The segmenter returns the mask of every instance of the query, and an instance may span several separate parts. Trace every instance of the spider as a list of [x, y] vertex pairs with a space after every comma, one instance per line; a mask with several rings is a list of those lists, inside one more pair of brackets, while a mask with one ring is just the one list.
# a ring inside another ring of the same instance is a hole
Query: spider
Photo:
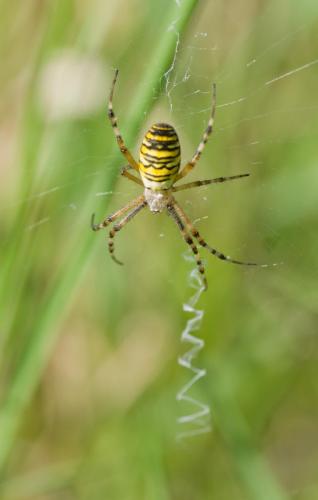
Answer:
[[[114, 256], [114, 237], [124, 226], [144, 208], [148, 206], [151, 212], [155, 214], [160, 213], [166, 210], [178, 227], [185, 241], [190, 247], [194, 255], [198, 269], [202, 277], [204, 289], [208, 289], [204, 266], [199, 254], [197, 246], [194, 239], [203, 247], [219, 259], [239, 265], [268, 267], [268, 264], [260, 264], [235, 260], [207, 244], [174, 197], [173, 193], [183, 190], [210, 184], [222, 183], [228, 181], [248, 177], [249, 173], [242, 174], [205, 180], [200, 180], [175, 186], [177, 182], [189, 174], [196, 165], [213, 130], [213, 126], [216, 106], [216, 84], [212, 85], [212, 103], [210, 117], [201, 141], [191, 160], [180, 169], [181, 153], [178, 136], [174, 128], [166, 123], [155, 123], [148, 131], [143, 139], [140, 150], [139, 163], [135, 160], [125, 144], [117, 124], [117, 118], [113, 110], [113, 94], [118, 75], [118, 70], [116, 70], [112, 84], [108, 104], [108, 115], [120, 150], [129, 164], [121, 169], [121, 175], [144, 187], [144, 193], [133, 200], [123, 207], [107, 217], [99, 224], [94, 224], [94, 213], [91, 219], [91, 227], [94, 232], [104, 228], [122, 216], [125, 216], [111, 228], [109, 235], [109, 241], [108, 246], [111, 257], [117, 264], [123, 264]], [[141, 177], [133, 175], [129, 170], [135, 170]]]

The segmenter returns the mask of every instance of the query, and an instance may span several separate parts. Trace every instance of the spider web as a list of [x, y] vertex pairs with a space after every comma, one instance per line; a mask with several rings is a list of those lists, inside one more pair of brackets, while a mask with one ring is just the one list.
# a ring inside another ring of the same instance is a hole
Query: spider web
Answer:
[[[240, 20], [241, 26], [230, 16], [233, 8], [229, 8], [228, 38], [217, 30], [217, 18], [221, 11], [221, 2], [213, 2], [213, 6], [204, 7], [193, 31], [183, 40], [171, 22], [166, 29], [175, 31], [176, 40], [175, 53], [171, 66], [162, 76], [162, 92], [154, 97], [157, 102], [156, 108], [145, 120], [150, 123], [158, 117], [167, 116], [180, 133], [181, 142], [184, 147], [183, 159], [191, 156], [201, 137], [210, 111], [211, 82], [215, 80], [218, 90], [215, 131], [208, 144], [225, 143], [223, 158], [239, 151], [238, 171], [229, 172], [221, 165], [208, 165], [208, 152], [204, 152], [200, 165], [205, 166], [203, 175], [196, 167], [196, 179], [251, 171], [256, 175], [274, 171], [278, 166], [264, 166], [264, 151], [274, 150], [277, 144], [286, 142], [299, 143], [305, 141], [312, 132], [318, 101], [312, 102], [311, 93], [307, 98], [306, 89], [317, 74], [318, 61], [317, 53], [310, 49], [310, 38], [315, 19], [291, 18], [286, 25], [274, 26], [271, 31], [271, 22], [280, 12], [281, 7], [274, 2], [268, 4], [264, 11], [256, 12], [251, 20], [243, 11]], [[195, 375], [179, 392], [176, 398], [194, 405], [195, 411], [179, 418], [180, 425], [190, 424], [194, 427], [180, 433], [181, 438], [210, 431], [208, 406], [189, 394], [193, 387], [205, 374], [205, 370], [193, 366], [192, 361], [205, 344], [199, 337], [199, 328], [204, 319], [204, 309], [198, 309], [197, 304], [201, 294], [201, 285], [194, 266], [189, 273], [190, 289], [196, 283], [197, 290], [194, 296], [183, 305], [183, 310], [191, 315], [182, 333], [182, 340], [191, 344], [190, 351], [179, 358], [180, 364]], [[191, 191], [183, 195], [183, 201], [196, 223], [207, 229], [210, 219], [214, 228], [215, 241], [222, 236], [222, 227], [214, 226], [212, 208], [216, 198], [219, 204], [222, 199], [208, 188], [201, 188], [197, 192]], [[32, 204], [35, 200], [48, 197], [77, 183], [84, 185], [92, 178], [103, 174], [106, 169], [112, 170], [113, 154], [100, 157], [92, 155], [89, 159], [94, 168], [80, 173], [76, 179], [64, 184], [51, 185], [28, 198], [16, 200], [16, 204]], [[36, 231], [67, 213], [75, 218], [83, 202], [79, 199], [72, 197], [56, 209], [33, 217], [25, 231]], [[124, 205], [136, 192], [135, 186], [123, 182], [113, 191], [100, 189], [94, 193], [95, 197], [114, 197], [117, 206]], [[273, 206], [263, 208], [265, 212], [275, 212], [276, 222], [266, 230], [275, 234], [286, 224], [291, 224], [298, 213], [291, 212], [290, 219], [286, 221], [286, 212], [279, 208], [280, 195], [273, 195]], [[105, 75], [97, 63], [97, 87], [103, 89], [111, 76]], [[240, 130], [248, 122], [252, 134], [248, 137], [240, 137]], [[201, 130], [192, 130], [190, 146], [189, 139], [192, 120], [201, 122]], [[281, 59], [280, 69], [272, 73], [271, 59]], [[287, 131], [283, 129], [286, 115], [296, 122]], [[303, 215], [312, 211], [314, 206], [309, 202], [301, 205]], [[257, 28], [264, 24], [268, 29], [265, 36], [257, 38]], [[76, 163], [64, 166], [71, 169], [87, 163], [88, 158], [84, 157]], [[271, 185], [263, 181], [257, 192], [260, 196], [263, 189]], [[264, 100], [264, 105], [255, 110], [255, 103], [260, 104], [260, 95]], [[234, 248], [232, 254], [245, 252], [245, 248]], [[255, 229], [255, 237], [260, 236], [264, 228]], [[215, 14], [216, 20], [211, 29], [212, 10]], [[157, 237], [165, 236], [165, 231], [161, 229]], [[281, 103], [278, 97], [284, 94], [286, 98]], [[284, 172], [280, 175], [282, 184], [286, 176]], [[178, 6], [182, 6], [182, 0], [175, 0]], [[274, 91], [281, 85], [279, 95]], [[124, 122], [123, 112], [119, 124]], [[202, 63], [203, 59], [207, 61], [206, 68]], [[296, 54], [294, 48], [301, 47]]]
[[[146, 118], [146, 122], [153, 122], [154, 117], [169, 113], [171, 119], [182, 137], [194, 116], [202, 116], [202, 130], [196, 131], [194, 145], [198, 144], [207, 121], [210, 108], [211, 80], [216, 81], [218, 89], [217, 107], [215, 130], [208, 146], [230, 131], [239, 129], [240, 125], [246, 122], [265, 122], [280, 115], [292, 115], [300, 113], [302, 117], [312, 118], [312, 112], [318, 107], [316, 103], [289, 102], [287, 106], [280, 107], [276, 102], [271, 109], [249, 113], [243, 109], [247, 102], [251, 102], [258, 93], [266, 92], [276, 84], [293, 80], [295, 88], [301, 86], [303, 74], [308, 73], [312, 75], [318, 65], [318, 58], [310, 58], [310, 55], [302, 55], [302, 64], [292, 64], [276, 75], [264, 74], [255, 78], [253, 73], [261, 62], [269, 58], [280, 48], [283, 57], [287, 55], [291, 43], [294, 43], [312, 29], [313, 20], [293, 29], [282, 27], [279, 34], [269, 36], [263, 43], [263, 47], [250, 58], [242, 54], [231, 70], [223, 70], [222, 65], [222, 54], [226, 49], [221, 47], [217, 36], [213, 36], [208, 27], [210, 19], [199, 21], [199, 30], [188, 36], [186, 42], [181, 40], [173, 22], [167, 27], [167, 31], [174, 30], [176, 37], [175, 54], [171, 66], [162, 76], [162, 92], [153, 98], [159, 102], [154, 112]], [[97, 177], [107, 170], [113, 170], [111, 165], [117, 155], [84, 157], [75, 164], [69, 164], [64, 167], [71, 170], [89, 159], [94, 166], [92, 170], [82, 173], [77, 179], [65, 184], [53, 185], [27, 198], [18, 200], [13, 204], [29, 204], [38, 199], [47, 197], [74, 184], [86, 184], [91, 177]], [[232, 144], [231, 149], [255, 150], [257, 146], [265, 145], [269, 147], [273, 144], [285, 140], [276, 135], [275, 138], [255, 135], [251, 140]], [[248, 88], [235, 87], [223, 97], [223, 87], [230, 81], [237, 70], [237, 66], [252, 74]], [[127, 183], [114, 191], [96, 191], [95, 197], [121, 196], [129, 200], [135, 189]], [[59, 217], [59, 213], [47, 213], [45, 216], [33, 221], [27, 226], [26, 230], [34, 230], [42, 224], [47, 224], [55, 217]], [[197, 54], [205, 53], [216, 67], [211, 75], [197, 65], [201, 62]], [[238, 120], [229, 120], [224, 112], [241, 105], [243, 117]], [[61, 211], [68, 209], [75, 212], [80, 204], [80, 200], [70, 199], [66, 206], [61, 207]], [[196, 203], [207, 201], [209, 188], [200, 188], [200, 195], [196, 194]], [[299, 129], [296, 137], [289, 138], [301, 141], [310, 125], [305, 126], [306, 119], [302, 119], [303, 130]], [[242, 29], [242, 47], [255, 34], [252, 27], [248, 33]], [[255, 159], [244, 163], [244, 169], [248, 165], [261, 166], [263, 161]], [[273, 3], [266, 13], [268, 20], [275, 15], [275, 5]], [[183, 160], [193, 153], [193, 147], [187, 146], [187, 154], [183, 153]], [[109, 77], [101, 74], [100, 79], [103, 89]], [[211, 171], [213, 177], [219, 166], [213, 165]], [[206, 219], [210, 216], [206, 212], [197, 221]], [[185, 203], [191, 204], [193, 191]], [[124, 117], [120, 116], [120, 124], [124, 123]], [[183, 1], [175, 0], [179, 7]], [[104, 93], [101, 101], [104, 105]], [[202, 163], [207, 163], [203, 156]], [[234, 51], [240, 53], [240, 48]], [[119, 204], [123, 201], [119, 197]], [[143, 135], [144, 129], [139, 134]]]
[[[301, 25], [287, 29], [283, 27], [272, 37], [270, 33], [260, 49], [253, 51], [252, 56], [240, 55], [239, 64], [247, 74], [248, 88], [233, 89], [235, 93], [226, 95], [224, 100], [217, 99], [216, 125], [213, 140], [217, 141], [219, 137], [239, 128], [246, 123], [270, 122], [283, 115], [302, 115], [302, 124], [306, 115], [310, 120], [310, 113], [318, 107], [316, 103], [306, 103], [301, 92], [297, 102], [288, 101], [283, 107], [276, 102], [268, 109], [243, 112], [240, 119], [222, 119], [222, 113], [226, 116], [231, 109], [240, 106], [244, 107], [260, 95], [265, 95], [279, 85], [285, 86], [295, 92], [302, 87], [301, 77], [313, 78], [318, 63], [317, 54], [301, 55], [297, 64], [287, 56], [289, 47], [305, 36], [312, 27], [312, 20]], [[164, 76], [165, 86], [165, 96], [170, 114], [173, 115], [175, 110], [181, 110], [187, 121], [192, 116], [203, 115], [206, 123], [210, 110], [210, 83], [201, 68], [196, 67], [196, 55], [203, 51], [209, 59], [215, 59], [222, 50], [217, 39], [208, 28], [209, 20], [200, 24], [200, 31], [195, 32], [188, 44], [181, 44], [179, 33], [176, 32], [176, 42], [175, 55], [171, 66]], [[204, 340], [199, 336], [205, 310], [196, 308], [203, 289], [195, 267], [190, 273], [190, 281], [197, 291], [183, 306], [183, 310], [191, 314], [181, 335], [181, 341], [189, 344], [191, 349], [179, 358], [179, 364], [189, 370], [192, 377], [180, 390], [177, 395], [177, 400], [192, 406], [193, 411], [178, 418], [178, 423], [187, 427], [176, 434], [179, 439], [185, 439], [211, 431], [210, 406], [190, 394], [194, 387], [206, 373], [206, 369], [196, 367], [193, 362], [198, 353], [204, 346]], [[264, 167], [261, 151], [262, 147], [270, 148], [276, 144], [285, 141], [300, 142], [306, 138], [306, 130], [291, 131], [286, 135], [281, 129], [275, 137], [256, 135], [242, 144], [233, 144], [231, 148], [246, 151], [245, 156], [250, 157], [249, 150], [253, 150], [253, 159], [248, 159], [246, 171], [258, 174], [256, 170]], [[288, 59], [286, 65], [274, 75], [262, 70], [263, 62], [271, 58], [276, 52], [280, 52], [282, 59]], [[222, 87], [235, 78], [238, 64], [233, 62], [233, 70], [220, 68], [213, 77], [222, 93]], [[270, 3], [270, 7], [264, 15], [269, 19], [275, 16], [276, 7]], [[248, 34], [244, 33], [242, 47], [255, 34], [252, 29]], [[188, 87], [192, 80], [196, 82], [189, 93], [182, 91]], [[202, 101], [203, 96], [208, 105], [194, 105], [196, 100]], [[195, 223], [208, 219], [209, 214], [203, 214]], [[205, 193], [201, 193], [201, 204], [207, 200]], [[178, 124], [178, 130], [182, 130], [185, 121]], [[186, 198], [187, 206], [192, 205], [191, 200]], [[192, 283], [195, 275], [196, 286]], [[238, 50], [234, 50], [234, 59]], [[196, 197], [196, 209], [199, 204]], [[202, 83], [197, 89], [198, 82]]]

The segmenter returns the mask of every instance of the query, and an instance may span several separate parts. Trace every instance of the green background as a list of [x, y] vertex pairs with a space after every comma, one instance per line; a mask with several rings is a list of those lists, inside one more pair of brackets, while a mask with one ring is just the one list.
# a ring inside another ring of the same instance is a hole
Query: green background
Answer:
[[[1, 168], [0, 369], [0, 497], [9, 500], [136, 499], [311, 500], [318, 499], [317, 254], [317, 144], [318, 8], [315, 1], [200, 1], [101, 1], [67, 0], [40, 2], [1, 1], [1, 87], [0, 164]], [[125, 161], [118, 150], [106, 113], [106, 102], [115, 67], [121, 70], [113, 104], [125, 139], [136, 156], [143, 133], [156, 120], [172, 123], [179, 132], [184, 162], [194, 153], [208, 119], [212, 80], [217, 84], [216, 127], [199, 164], [186, 181], [250, 172], [251, 178], [181, 193], [178, 199], [209, 244], [237, 259], [283, 264], [275, 268], [244, 268], [221, 262], [202, 250], [209, 286], [195, 307], [204, 313], [197, 334], [206, 344], [193, 363], [208, 372], [190, 391], [191, 396], [210, 407], [212, 431], [178, 441], [176, 435], [201, 427], [177, 423], [177, 417], [193, 413], [193, 407], [175, 399], [181, 387], [191, 379], [191, 373], [178, 365], [178, 358], [190, 347], [179, 340], [190, 314], [182, 309], [193, 293], [189, 279], [194, 264], [186, 259], [186, 247], [172, 220], [143, 211], [116, 238], [116, 253], [126, 264], [120, 268], [108, 257], [104, 233], [92, 234], [88, 224], [93, 211], [99, 220], [139, 194], [141, 189], [118, 174]]]

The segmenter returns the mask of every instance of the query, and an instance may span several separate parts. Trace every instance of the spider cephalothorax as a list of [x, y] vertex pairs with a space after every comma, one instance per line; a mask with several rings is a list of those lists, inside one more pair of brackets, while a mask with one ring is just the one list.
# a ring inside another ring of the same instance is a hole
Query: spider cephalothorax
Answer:
[[[113, 111], [112, 102], [114, 89], [118, 74], [116, 69], [108, 104], [108, 115], [115, 134], [118, 145], [122, 153], [128, 161], [128, 165], [122, 169], [122, 175], [144, 187], [144, 193], [117, 211], [107, 217], [99, 224], [94, 224], [94, 213], [92, 217], [91, 226], [94, 232], [104, 228], [122, 216], [125, 216], [109, 231], [109, 251], [114, 261], [121, 264], [114, 255], [114, 235], [141, 210], [147, 206], [153, 214], [165, 211], [170, 215], [177, 225], [186, 243], [190, 246], [195, 257], [198, 269], [202, 276], [205, 288], [207, 288], [204, 267], [198, 252], [194, 239], [211, 253], [220, 259], [236, 264], [251, 266], [260, 265], [255, 263], [238, 261], [222, 253], [208, 245], [173, 196], [174, 192], [204, 185], [223, 182], [249, 176], [249, 174], [243, 174], [193, 182], [175, 186], [175, 183], [185, 176], [193, 169], [200, 158], [209, 136], [212, 132], [216, 105], [216, 86], [213, 84], [211, 115], [201, 141], [191, 160], [180, 170], [181, 152], [178, 136], [175, 130], [171, 125], [164, 123], [154, 124], [145, 135], [140, 150], [139, 163], [134, 158], [125, 145], [117, 124], [117, 119]], [[141, 177], [137, 177], [129, 171], [134, 169]], [[262, 267], [268, 267], [268, 264], [261, 264]]]

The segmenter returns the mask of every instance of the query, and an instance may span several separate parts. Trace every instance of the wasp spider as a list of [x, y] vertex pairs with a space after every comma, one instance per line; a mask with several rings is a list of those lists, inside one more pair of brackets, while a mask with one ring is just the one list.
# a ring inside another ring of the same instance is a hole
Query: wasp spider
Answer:
[[[199, 233], [175, 199], [173, 193], [183, 190], [204, 185], [220, 183], [249, 176], [249, 173], [196, 181], [175, 186], [175, 183], [190, 173], [199, 160], [210, 135], [212, 133], [216, 106], [216, 85], [213, 84], [211, 115], [201, 141], [191, 160], [180, 169], [181, 154], [180, 145], [177, 133], [171, 125], [164, 123], [156, 123], [148, 131], [144, 137], [140, 150], [139, 162], [136, 161], [126, 146], [119, 130], [112, 103], [114, 90], [119, 70], [116, 70], [111, 89], [108, 105], [108, 115], [120, 150], [129, 164], [122, 169], [121, 174], [130, 180], [144, 187], [144, 193], [133, 200], [123, 207], [107, 217], [99, 224], [94, 224], [94, 213], [90, 224], [94, 232], [106, 227], [122, 216], [124, 217], [112, 227], [109, 233], [109, 240], [108, 247], [111, 256], [116, 263], [123, 264], [114, 256], [114, 237], [128, 222], [144, 208], [148, 206], [152, 213], [159, 213], [166, 210], [178, 227], [185, 241], [190, 247], [194, 255], [198, 269], [202, 276], [205, 289], [207, 288], [204, 265], [199, 255], [195, 240], [203, 247], [218, 258], [225, 261], [241, 265], [267, 267], [267, 264], [259, 264], [236, 260], [209, 246]], [[129, 170], [135, 170], [141, 177], [133, 175]]]

